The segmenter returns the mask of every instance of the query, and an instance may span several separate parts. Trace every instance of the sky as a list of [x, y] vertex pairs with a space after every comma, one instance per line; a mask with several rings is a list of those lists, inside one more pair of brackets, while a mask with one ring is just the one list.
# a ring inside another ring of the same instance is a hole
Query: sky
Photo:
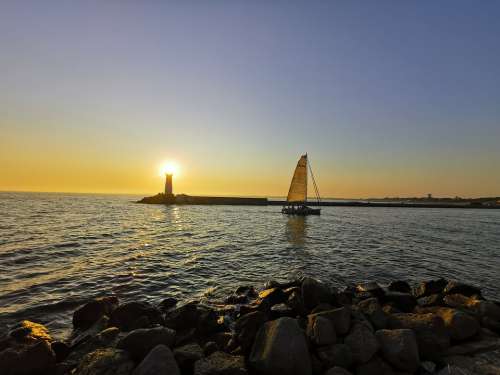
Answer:
[[173, 160], [181, 167], [174, 179], [174, 192], [205, 195], [285, 196], [299, 155], [308, 151], [321, 196], [349, 198], [426, 195], [475, 197], [500, 195], [500, 4], [496, 1], [242, 1], [5, 1], [0, 2], [0, 190], [154, 194], [163, 190], [163, 181], [157, 170], [164, 161]]

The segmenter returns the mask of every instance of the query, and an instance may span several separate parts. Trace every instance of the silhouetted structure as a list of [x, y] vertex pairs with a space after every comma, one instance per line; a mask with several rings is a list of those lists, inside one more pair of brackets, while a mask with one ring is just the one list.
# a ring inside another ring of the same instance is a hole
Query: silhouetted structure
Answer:
[[173, 174], [168, 174], [167, 172], [166, 176], [165, 185], [165, 195], [166, 197], [173, 196], [173, 185], [172, 181], [173, 177]]

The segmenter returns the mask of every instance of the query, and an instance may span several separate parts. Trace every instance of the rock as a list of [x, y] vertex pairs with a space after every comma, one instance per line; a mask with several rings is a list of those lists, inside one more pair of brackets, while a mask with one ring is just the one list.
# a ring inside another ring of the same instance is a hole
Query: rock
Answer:
[[10, 348], [0, 352], [0, 374], [5, 375], [17, 375], [40, 374], [49, 374], [53, 372], [56, 362], [56, 357], [54, 352], [52, 351], [50, 343], [44, 340], [41, 340], [36, 343], [29, 346], [26, 346], [19, 351], [12, 348]]
[[363, 283], [356, 286], [356, 296], [362, 298], [362, 299], [374, 297], [379, 298], [383, 297], [385, 293], [381, 286], [377, 283], [372, 281], [372, 282]]
[[213, 353], [219, 350], [219, 348], [216, 342], [213, 341], [209, 341], [208, 343], [207, 341], [203, 347], [203, 352], [204, 356], [208, 356]]
[[358, 303], [357, 307], [366, 317], [373, 325], [377, 329], [382, 329], [386, 328], [388, 323], [388, 319], [386, 313], [382, 309], [378, 301], [378, 299], [373, 297], [373, 298], [366, 299]]
[[74, 312], [72, 322], [74, 328], [79, 329], [87, 329], [104, 316], [110, 316], [113, 311], [118, 307], [119, 303], [118, 297], [114, 296], [105, 297], [97, 298], [85, 304], [79, 308]]
[[384, 303], [390, 303], [403, 312], [412, 312], [417, 304], [416, 298], [412, 295], [408, 293], [404, 293], [392, 291], [384, 294], [383, 299]]
[[454, 356], [446, 357], [444, 360], [447, 365], [447, 368], [452, 372], [440, 372], [437, 374], [472, 375], [495, 375], [500, 374], [500, 351], [498, 352], [493, 352], [483, 353], [473, 357], [463, 356]]
[[342, 336], [346, 334], [349, 330], [351, 322], [351, 309], [347, 305], [343, 307], [337, 308], [332, 310], [321, 312], [313, 315], [321, 316], [329, 319], [333, 322], [335, 331], [337, 335], [341, 335]]
[[323, 302], [328, 303], [332, 302], [333, 297], [331, 292], [329, 288], [321, 282], [315, 279], [309, 277], [305, 277], [302, 283], [302, 298], [304, 305], [306, 309], [311, 310], [319, 304]]
[[450, 341], [448, 333], [444, 325], [442, 318], [432, 313], [423, 314], [405, 313], [393, 314], [389, 319], [389, 328], [394, 329], [412, 329], [416, 335], [420, 358], [435, 361], [435, 362], [440, 360], [444, 351], [449, 347]]
[[472, 298], [459, 294], [448, 294], [450, 295], [445, 295], [443, 298], [443, 304], [449, 307], [456, 308], [470, 309], [473, 305], [473, 301], [477, 301], [473, 298]]
[[302, 316], [306, 314], [306, 310], [303, 301], [301, 291], [293, 291], [289, 296], [287, 301], [287, 305], [293, 310], [296, 315], [300, 315]]
[[500, 306], [495, 303], [491, 301], [481, 300], [475, 300], [469, 302], [472, 307], [483, 317], [487, 317], [500, 322]]
[[138, 329], [130, 332], [117, 343], [117, 348], [126, 350], [134, 360], [142, 360], [148, 353], [152, 349], [158, 345], [162, 344], [168, 347], [172, 347], [175, 339], [175, 331], [164, 327], [155, 327], [157, 328], [143, 329]]
[[350, 372], [345, 369], [341, 367], [333, 367], [329, 369], [324, 375], [352, 375]]
[[443, 320], [446, 327], [450, 335], [451, 339], [456, 340], [464, 340], [473, 336], [477, 334], [480, 330], [480, 326], [477, 320], [473, 317], [461, 311], [449, 308], [441, 308], [436, 312]]
[[409, 284], [405, 281], [397, 280], [398, 281], [393, 281], [389, 284], [388, 289], [388, 290], [397, 292], [406, 293], [411, 293], [411, 288]]
[[378, 356], [374, 355], [368, 362], [356, 365], [356, 372], [355, 370], [356, 375], [395, 375], [390, 366], [386, 363]]
[[311, 361], [305, 336], [295, 319], [286, 317], [265, 323], [258, 332], [249, 357], [249, 364], [260, 374], [270, 375], [275, 374], [302, 375], [310, 375], [312, 371]]
[[455, 281], [450, 281], [446, 286], [443, 291], [446, 294], [461, 294], [468, 297], [475, 296], [481, 297], [481, 292], [479, 288], [470, 285]]
[[376, 332], [375, 335], [379, 342], [382, 354], [389, 363], [396, 368], [402, 371], [406, 371], [412, 373], [416, 371], [420, 362], [419, 358], [418, 347], [415, 335], [413, 331], [409, 329], [405, 329], [387, 330], [383, 329]]
[[441, 294], [433, 294], [428, 296], [422, 297], [417, 299], [417, 302], [418, 306], [425, 307], [435, 306], [439, 306], [443, 304], [443, 295]]
[[320, 315], [313, 314], [308, 316], [307, 335], [312, 343], [318, 346], [328, 345], [336, 343], [336, 335], [334, 327], [333, 322], [329, 319]]
[[194, 366], [195, 362], [203, 357], [203, 350], [200, 345], [195, 343], [185, 345], [174, 350], [174, 356], [177, 363], [180, 369], [183, 374], [189, 374], [193, 373]]
[[364, 363], [368, 361], [377, 351], [379, 349], [379, 345], [378, 341], [370, 329], [366, 325], [359, 323], [354, 324], [349, 333], [345, 338], [344, 343], [349, 346], [351, 350], [354, 363]]
[[180, 375], [181, 373], [171, 349], [164, 345], [158, 345], [153, 348], [134, 370], [132, 375]]
[[284, 303], [279, 303], [281, 304], [276, 304], [271, 307], [270, 311], [271, 319], [277, 319], [281, 317], [294, 317], [295, 315], [294, 310], [286, 304]]
[[168, 297], [163, 300], [162, 300], [158, 306], [159, 310], [163, 312], [166, 312], [177, 305], [177, 299], [172, 297]]
[[330, 305], [332, 304], [324, 303], [319, 303], [315, 308], [311, 310], [311, 314], [314, 314], [322, 312], [327, 311], [334, 309], [334, 306]]
[[283, 291], [281, 288], [272, 288], [261, 291], [258, 295], [259, 298], [270, 306], [282, 303], [286, 301], [288, 297]]
[[50, 335], [48, 329], [44, 325], [27, 320], [24, 320], [19, 323], [13, 327], [9, 333], [9, 336], [14, 339], [17, 343], [24, 344], [31, 344], [36, 343], [40, 341], [45, 341], [49, 342], [52, 341], [52, 337]]
[[109, 322], [109, 318], [107, 316], [103, 316], [91, 326], [83, 331], [78, 330], [73, 332], [73, 333], [78, 335], [76, 337], [72, 336], [70, 340], [70, 347], [74, 347], [79, 345], [84, 342], [86, 342], [97, 335], [101, 332], [108, 327]]
[[197, 361], [194, 366], [194, 375], [247, 375], [247, 371], [245, 367], [245, 361], [243, 356], [235, 356], [219, 351], [217, 351], [209, 356]]
[[190, 302], [167, 312], [165, 318], [165, 325], [177, 331], [185, 331], [193, 328], [196, 329], [196, 334], [203, 335], [208, 335], [217, 332], [221, 327], [218, 323], [218, 314], [213, 310], [210, 307], [199, 304], [195, 302]]
[[99, 349], [84, 356], [80, 363], [73, 374], [74, 375], [127, 375], [131, 374], [135, 364], [129, 357], [127, 353], [121, 350], [110, 348], [105, 349]]
[[109, 325], [117, 327], [122, 331], [129, 331], [137, 327], [136, 322], [144, 316], [148, 318], [149, 324], [163, 324], [163, 319], [160, 311], [148, 303], [142, 302], [129, 302], [118, 307], [111, 313]]
[[498, 338], [489, 337], [478, 341], [474, 341], [466, 342], [456, 345], [451, 346], [444, 354], [445, 356], [466, 355], [473, 355], [477, 353], [485, 352], [500, 349], [500, 339]]
[[435, 280], [431, 280], [423, 282], [417, 287], [413, 291], [413, 295], [417, 298], [419, 298], [442, 293], [448, 282], [443, 278]]
[[66, 343], [58, 341], [51, 343], [51, 347], [56, 357], [56, 362], [60, 362], [64, 360], [69, 354], [71, 349], [70, 348]]
[[257, 333], [260, 328], [267, 320], [267, 316], [263, 312], [257, 311], [245, 315], [238, 319], [235, 324], [234, 329], [235, 334], [235, 338], [240, 346], [241, 346], [243, 351], [246, 352], [251, 349], [254, 340]]
[[335, 366], [339, 367], [348, 368], [351, 366], [353, 361], [352, 356], [352, 352], [349, 346], [345, 344], [336, 344], [328, 346], [317, 348], [318, 357], [321, 362], [325, 368], [329, 368]]

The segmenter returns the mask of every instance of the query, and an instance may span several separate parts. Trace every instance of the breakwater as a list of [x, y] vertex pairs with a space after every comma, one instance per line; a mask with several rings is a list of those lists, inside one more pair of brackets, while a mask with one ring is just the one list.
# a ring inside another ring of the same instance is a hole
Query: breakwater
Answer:
[[[166, 196], [162, 192], [154, 196], [144, 197], [136, 203], [149, 204], [176, 204], [199, 205], [240, 205], [263, 206], [269, 205], [274, 206], [282, 206], [287, 204], [287, 201], [274, 200], [270, 200], [266, 198], [226, 197], [192, 196], [182, 194], [178, 195]], [[433, 202], [429, 203], [421, 202], [389, 202], [379, 201], [375, 202], [369, 201], [311, 201], [306, 204], [312, 206], [354, 207], [360, 207], [411, 208], [450, 208], [473, 209], [500, 209], [500, 205], [487, 205], [476, 202], [446, 203]]]
[[483, 298], [480, 288], [460, 282], [435, 279], [411, 285], [407, 281], [397, 280], [385, 285], [372, 282], [335, 289], [328, 284], [311, 277], [302, 277], [286, 283], [271, 281], [259, 288], [249, 285], [241, 285], [220, 301], [209, 304], [194, 300], [180, 301], [168, 296], [156, 306], [139, 300], [123, 303], [114, 295], [92, 299], [78, 307], [71, 317], [73, 332], [67, 341], [55, 341], [46, 326], [26, 320], [14, 326], [0, 338], [0, 373], [5, 375], [26, 374], [102, 374], [141, 375], [150, 374], [191, 375], [245, 374], [266, 375], [433, 374], [497, 374], [500, 370], [500, 303]]

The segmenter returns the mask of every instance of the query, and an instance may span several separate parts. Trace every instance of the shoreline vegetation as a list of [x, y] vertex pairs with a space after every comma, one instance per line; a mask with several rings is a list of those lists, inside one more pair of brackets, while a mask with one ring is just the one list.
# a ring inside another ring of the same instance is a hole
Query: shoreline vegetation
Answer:
[[441, 279], [424, 281], [414, 286], [400, 279], [383, 286], [373, 282], [336, 289], [314, 278], [308, 276], [284, 283], [269, 281], [261, 288], [245, 285], [237, 287], [234, 292], [217, 303], [206, 304], [195, 300], [179, 301], [169, 296], [156, 306], [140, 301], [121, 302], [114, 294], [93, 299], [80, 306], [72, 315], [73, 332], [66, 341], [55, 341], [45, 326], [25, 319], [0, 338], [0, 373], [4, 375], [32, 374], [119, 375], [334, 375], [377, 375], [432, 374], [483, 375], [500, 373], [500, 303], [486, 300], [477, 287], [460, 282]]
[[[310, 206], [337, 206], [360, 207], [402, 207], [425, 208], [437, 208], [500, 209], [500, 197], [488, 198], [467, 199], [457, 198], [388, 198], [364, 200], [351, 200], [336, 201], [322, 200], [321, 202], [313, 201], [306, 202]], [[242, 205], [263, 206], [272, 205], [283, 206], [287, 202], [280, 200], [271, 200], [267, 198], [231, 197], [190, 196], [185, 194], [171, 195], [166, 195], [163, 193], [159, 193], [153, 196], [145, 197], [136, 202], [143, 204], [165, 204], [169, 205], [173, 204], [198, 205]]]

